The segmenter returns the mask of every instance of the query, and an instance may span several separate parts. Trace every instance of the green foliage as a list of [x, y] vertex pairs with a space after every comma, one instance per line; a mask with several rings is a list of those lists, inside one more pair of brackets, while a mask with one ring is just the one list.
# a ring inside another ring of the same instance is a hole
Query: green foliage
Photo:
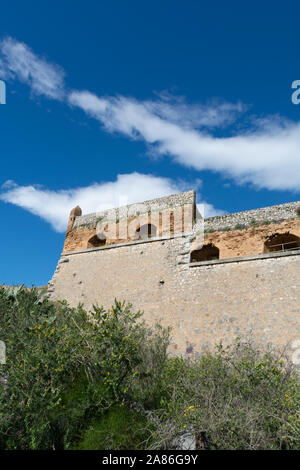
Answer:
[[237, 342], [227, 349], [219, 345], [214, 353], [204, 353], [199, 359], [167, 358], [170, 331], [158, 325], [149, 329], [142, 320], [140, 312], [133, 312], [130, 305], [116, 301], [109, 311], [97, 306], [87, 313], [80, 304], [77, 308], [70, 308], [65, 301], [53, 303], [43, 297], [44, 292], [22, 287], [11, 289], [0, 288], [0, 339], [6, 343], [7, 362], [0, 365], [0, 379], [5, 379], [5, 385], [0, 385], [0, 449], [172, 449], [178, 445], [178, 437], [188, 430], [205, 438], [207, 445], [212, 449], [300, 449], [300, 394], [297, 379], [288, 361], [247, 343]]
[[296, 213], [299, 218], [300, 216], [300, 208], [299, 206], [296, 210]]
[[50, 449], [69, 448], [72, 443], [96, 416], [100, 416], [116, 403], [120, 403], [129, 398], [129, 390], [138, 387], [140, 371], [147, 367], [150, 374], [157, 374], [150, 369], [158, 362], [151, 357], [152, 351], [160, 351], [159, 361], [165, 362], [169, 331], [157, 327], [151, 331], [141, 320], [141, 312], [133, 313], [130, 306], [116, 301], [112, 308], [108, 311], [96, 306], [88, 314], [80, 305], [76, 308], [70, 308], [65, 301], [53, 303], [41, 297], [37, 290], [28, 290], [21, 287], [13, 290], [0, 289], [0, 322], [1, 340], [6, 343], [7, 353], [7, 363], [0, 366], [0, 374], [7, 379], [6, 387], [0, 386], [0, 442], [4, 441], [7, 449]]
[[249, 224], [250, 227], [256, 227], [260, 224], [254, 219], [252, 219]]
[[146, 418], [138, 412], [126, 409], [124, 406], [114, 406], [107, 411], [100, 419], [94, 420], [86, 431], [84, 431], [79, 442], [75, 448], [77, 450], [108, 450], [141, 449], [146, 434], [145, 430], [147, 423]]
[[205, 437], [206, 444], [212, 449], [300, 449], [300, 414], [299, 387], [296, 377], [287, 361], [278, 359], [272, 354], [260, 351], [251, 345], [238, 343], [229, 348], [223, 348], [221, 344], [214, 354], [206, 353], [197, 361], [187, 361], [176, 359], [169, 363], [169, 394], [171, 398], [164, 410], [152, 414], [152, 419], [157, 428], [153, 434], [152, 449], [173, 448], [177, 438], [188, 430], [192, 430], [196, 435]]

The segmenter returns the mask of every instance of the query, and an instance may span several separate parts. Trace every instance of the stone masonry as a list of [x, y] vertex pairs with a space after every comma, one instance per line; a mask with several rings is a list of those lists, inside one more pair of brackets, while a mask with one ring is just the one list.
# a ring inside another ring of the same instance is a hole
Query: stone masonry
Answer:
[[[236, 337], [251, 337], [266, 346], [275, 345], [281, 347], [288, 345], [288, 349], [293, 355], [293, 345], [300, 340], [300, 250], [298, 246], [286, 251], [266, 252], [264, 242], [275, 235], [292, 234], [297, 240], [300, 235], [300, 222], [296, 210], [300, 203], [292, 203], [251, 212], [250, 216], [236, 215], [226, 216], [226, 227], [231, 219], [235, 221], [258, 219], [262, 215], [262, 220], [270, 219], [268, 225], [248, 226], [244, 230], [220, 231], [206, 234], [203, 244], [212, 243], [220, 248], [220, 258], [215, 260], [191, 263], [191, 251], [201, 248], [199, 234], [195, 233], [196, 219], [188, 231], [173, 230], [171, 235], [157, 234], [154, 238], [129, 240], [88, 248], [80, 244], [72, 250], [64, 250], [53, 278], [49, 283], [48, 296], [54, 300], [67, 300], [73, 307], [82, 302], [88, 310], [95, 303], [109, 308], [115, 298], [131, 302], [135, 309], [143, 310], [145, 320], [153, 324], [159, 320], [164, 324], [172, 327], [171, 353], [197, 356], [204, 350], [212, 347], [221, 340], [227, 345]], [[195, 196], [183, 192], [182, 200], [175, 198], [179, 205], [188, 203], [194, 206]], [[91, 216], [77, 216], [71, 233], [76, 232], [83, 222], [92, 220]], [[167, 209], [162, 204], [170, 202], [164, 198], [159, 203], [159, 212]], [[210, 224], [211, 218], [205, 221]], [[194, 217], [197, 211], [193, 209]]]

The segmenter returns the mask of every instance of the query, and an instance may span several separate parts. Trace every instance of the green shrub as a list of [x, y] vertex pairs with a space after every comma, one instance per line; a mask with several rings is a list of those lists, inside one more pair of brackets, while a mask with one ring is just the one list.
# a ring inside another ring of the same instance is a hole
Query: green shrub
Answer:
[[[132, 311], [130, 306], [116, 301], [110, 310], [106, 310], [101, 307], [95, 307], [88, 314], [80, 305], [76, 308], [70, 308], [65, 301], [53, 303], [42, 298], [36, 289], [28, 290], [21, 287], [13, 290], [0, 289], [0, 322], [1, 340], [6, 343], [7, 353], [7, 363], [0, 366], [0, 374], [7, 379], [6, 387], [0, 386], [0, 443], [4, 449], [56, 449], [69, 448], [89, 425], [92, 419], [100, 417], [113, 405], [131, 399], [130, 390], [140, 389], [139, 380], [140, 371], [147, 367], [151, 376], [156, 377], [157, 372], [150, 369], [159, 362], [163, 368], [168, 343], [169, 332], [157, 326], [150, 330], [141, 320], [141, 313]], [[159, 358], [152, 357], [157, 353]]]
[[258, 226], [260, 224], [254, 219], [252, 219], [249, 224], [249, 226], [254, 227]]
[[168, 364], [170, 368], [168, 379], [170, 400], [164, 410], [152, 413], [152, 419], [156, 426], [152, 436], [151, 449], [174, 449], [179, 436], [188, 430], [203, 438], [207, 446], [211, 449], [300, 449], [300, 414], [299, 385], [288, 361], [277, 359], [273, 354], [261, 351], [251, 345], [238, 343], [229, 348], [218, 347], [215, 353], [206, 353], [199, 360], [187, 361], [176, 359]]
[[6, 343], [8, 361], [0, 366], [0, 376], [6, 380], [5, 386], [0, 385], [0, 449], [172, 449], [182, 434], [189, 430], [202, 437], [210, 449], [300, 449], [300, 396], [297, 378], [288, 360], [275, 354], [238, 341], [228, 348], [219, 345], [214, 353], [206, 353], [194, 360], [167, 356], [170, 331], [157, 325], [149, 329], [142, 320], [140, 312], [133, 312], [130, 305], [116, 301], [109, 311], [97, 306], [87, 313], [80, 304], [77, 308], [70, 308], [65, 301], [53, 303], [43, 297], [37, 290], [20, 287], [10, 290], [0, 288], [0, 339]]
[[296, 213], [299, 218], [300, 216], [300, 208], [299, 206], [296, 210]]
[[75, 447], [76, 450], [124, 450], [139, 449], [143, 448], [143, 442], [147, 436], [147, 421], [145, 417], [136, 411], [129, 410], [121, 406], [114, 406], [107, 411], [101, 418], [93, 421], [87, 430], [83, 432], [81, 439]]
[[236, 230], [240, 230], [245, 229], [245, 226], [241, 224], [236, 224], [234, 228]]

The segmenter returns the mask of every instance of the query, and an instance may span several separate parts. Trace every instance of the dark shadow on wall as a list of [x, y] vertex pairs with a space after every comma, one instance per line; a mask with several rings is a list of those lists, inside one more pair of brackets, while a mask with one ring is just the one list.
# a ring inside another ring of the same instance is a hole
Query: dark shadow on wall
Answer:
[[95, 235], [89, 239], [87, 244], [87, 248], [100, 247], [105, 245], [106, 243], [106, 239], [101, 239], [96, 235]]
[[286, 251], [300, 249], [300, 239], [296, 236], [287, 232], [283, 234], [274, 234], [267, 238], [264, 244], [264, 249], [263, 253]]
[[219, 250], [214, 244], [210, 243], [203, 246], [201, 249], [192, 251], [190, 257], [190, 262], [197, 262], [215, 260], [219, 259]]

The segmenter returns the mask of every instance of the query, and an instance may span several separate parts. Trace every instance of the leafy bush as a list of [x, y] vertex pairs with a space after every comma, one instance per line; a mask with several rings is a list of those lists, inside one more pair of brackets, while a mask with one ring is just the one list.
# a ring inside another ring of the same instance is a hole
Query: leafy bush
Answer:
[[[30, 290], [21, 287], [13, 290], [0, 289], [0, 322], [1, 340], [7, 344], [7, 363], [0, 366], [0, 374], [6, 378], [6, 387], [0, 387], [0, 441], [3, 447], [9, 449], [50, 449], [69, 448], [72, 442], [80, 437], [82, 431], [88, 427], [92, 419], [100, 417], [114, 405], [131, 399], [129, 390], [139, 389], [139, 375], [141, 370], [147, 369], [149, 375], [156, 376], [157, 372], [151, 369], [159, 363], [162, 368], [166, 357], [169, 332], [157, 326], [150, 331], [141, 320], [141, 312], [133, 313], [130, 306], [116, 301], [112, 308], [108, 311], [100, 307], [95, 307], [88, 314], [80, 305], [76, 308], [71, 308], [64, 302], [53, 303], [42, 298], [36, 289]], [[159, 358], [154, 357], [157, 352]]]
[[256, 227], [260, 224], [255, 220], [257, 219], [252, 219], [249, 224], [250, 227]]
[[296, 213], [299, 218], [300, 216], [300, 206], [296, 209]]
[[80, 441], [75, 448], [77, 450], [108, 450], [112, 449], [116, 450], [137, 449], [141, 448], [143, 441], [145, 438], [146, 418], [141, 414], [135, 411], [126, 409], [124, 406], [114, 406], [104, 414], [102, 418], [92, 422], [87, 430], [83, 432]]
[[167, 358], [170, 331], [158, 325], [148, 328], [142, 320], [140, 312], [133, 312], [130, 305], [116, 301], [110, 310], [95, 306], [91, 312], [86, 312], [80, 304], [77, 308], [70, 308], [65, 301], [53, 303], [43, 297], [37, 290], [20, 287], [12, 290], [0, 288], [0, 339], [7, 344], [7, 364], [0, 364], [0, 378], [5, 385], [0, 385], [0, 449], [171, 449], [178, 446], [178, 439], [187, 431], [196, 435], [211, 449], [300, 449], [300, 399], [297, 378], [288, 360], [257, 348], [250, 343], [237, 342], [227, 349], [219, 345], [214, 353], [205, 353], [199, 359]]
[[223, 348], [221, 344], [214, 354], [207, 353], [198, 360], [191, 362], [176, 358], [169, 362], [169, 375], [167, 381], [171, 398], [165, 408], [151, 414], [154, 427], [151, 448], [156, 449], [174, 448], [180, 436], [188, 431], [201, 438], [202, 444], [212, 449], [300, 449], [300, 440], [299, 385], [288, 361], [278, 359], [273, 354], [261, 351], [251, 345], [238, 342], [230, 348]]

